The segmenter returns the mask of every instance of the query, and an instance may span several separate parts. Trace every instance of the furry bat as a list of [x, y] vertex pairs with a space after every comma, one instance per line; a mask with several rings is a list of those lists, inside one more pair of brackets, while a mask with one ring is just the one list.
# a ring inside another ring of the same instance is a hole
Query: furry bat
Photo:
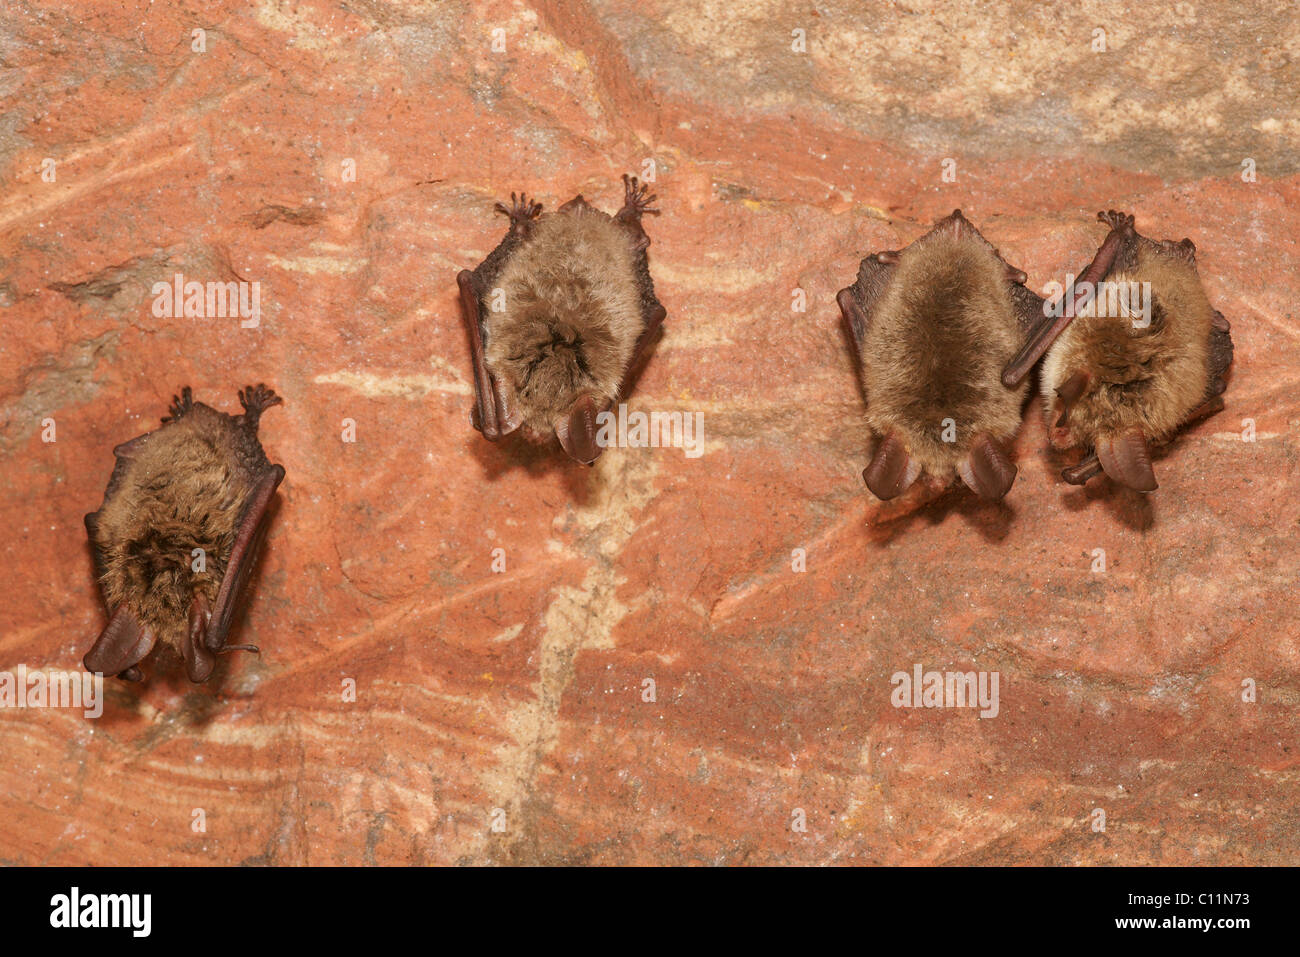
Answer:
[[625, 205], [612, 217], [589, 206], [580, 194], [550, 214], [541, 215], [541, 205], [513, 195], [510, 209], [498, 202], [496, 209], [510, 217], [509, 232], [480, 266], [458, 273], [462, 316], [470, 338], [475, 390], [471, 424], [492, 442], [521, 428], [532, 440], [548, 441], [553, 434], [568, 455], [580, 463], [591, 464], [602, 451], [596, 441], [596, 416], [614, 405], [667, 314], [655, 296], [646, 255], [650, 241], [641, 224], [642, 214], [659, 212], [650, 206], [654, 199], [635, 177], [624, 176]]
[[[1065, 298], [1060, 317], [1044, 317], [1004, 372], [1004, 383], [1020, 383], [1043, 354], [1041, 389], [1049, 422], [1060, 413], [1051, 431], [1051, 441], [1057, 448], [1083, 447], [1087, 452], [1079, 464], [1062, 470], [1066, 482], [1081, 485], [1102, 471], [1117, 483], [1143, 492], [1157, 488], [1148, 443], [1164, 444], [1186, 423], [1223, 409], [1224, 376], [1234, 356], [1229, 323], [1209, 302], [1196, 268], [1193, 242], [1152, 241], [1135, 232], [1133, 216], [1111, 210], [1097, 216], [1111, 228], [1099, 251]], [[1148, 312], [1140, 309], [1126, 290], [1140, 291], [1149, 282]], [[1109, 305], [1086, 308], [1089, 299], [1101, 305], [1103, 292]]]
[[1005, 449], [1020, 427], [1026, 386], [1005, 387], [998, 376], [1024, 335], [1042, 315], [1042, 300], [1024, 286], [1025, 274], [1007, 263], [958, 209], [901, 252], [884, 250], [862, 260], [856, 282], [836, 296], [856, 351], [867, 402], [867, 425], [881, 438], [862, 477], [876, 497], [889, 500], [905, 491], [923, 471], [939, 481], [951, 482], [956, 472], [967, 486], [985, 499], [1001, 499], [1011, 487], [1017, 471]]
[[[98, 579], [111, 620], [83, 660], [87, 670], [139, 682], [143, 676], [138, 665], [159, 638], [181, 652], [189, 679], [201, 683], [211, 675], [217, 654], [238, 650], [257, 651], [256, 646], [228, 644], [229, 634], [267, 529], [268, 508], [285, 473], [280, 465], [269, 463], [257, 436], [260, 415], [283, 400], [262, 384], [239, 391], [243, 414], [233, 417], [194, 400], [187, 386], [173, 402], [161, 427], [114, 448], [116, 462], [101, 508], [85, 517]], [[203, 549], [202, 571], [194, 571], [194, 549]]]

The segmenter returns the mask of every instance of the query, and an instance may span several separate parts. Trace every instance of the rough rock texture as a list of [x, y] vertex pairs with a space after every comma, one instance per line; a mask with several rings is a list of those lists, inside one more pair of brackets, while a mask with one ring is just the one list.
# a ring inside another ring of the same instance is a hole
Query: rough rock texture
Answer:
[[[12, 2], [0, 14], [0, 556], [0, 667], [75, 668], [104, 621], [80, 517], [99, 506], [116, 444], [153, 426], [179, 385], [229, 412], [238, 386], [265, 380], [287, 399], [263, 419], [263, 444], [288, 473], [241, 637], [265, 653], [231, 658], [215, 687], [189, 685], [177, 660], [150, 660], [144, 687], [115, 684], [99, 721], [69, 710], [0, 711], [0, 860], [17, 863], [651, 862], [1294, 863], [1300, 850], [1297, 577], [1300, 302], [1300, 31], [1290, 2], [1135, 7], [1073, 2], [744, 4], [611, 0], [536, 4], [327, 0], [160, 4]], [[859, 478], [870, 445], [834, 298], [869, 249], [898, 248], [959, 206], [1038, 288], [1084, 266], [1104, 234], [1097, 209], [1132, 209], [1144, 234], [1194, 239], [1211, 299], [1232, 322], [1237, 357], [1224, 412], [1190, 430], [1156, 463], [1161, 489], [1146, 498], [1097, 481], [1082, 491], [1062, 484], [1035, 405], [1017, 444], [1020, 475], [1004, 508], [959, 492], [876, 503]], [[621, 175], [653, 160], [662, 216], [647, 223], [666, 332], [632, 398], [633, 408], [703, 412], [707, 451], [612, 449], [590, 470], [517, 444], [490, 445], [468, 426], [472, 379], [453, 276], [481, 260], [505, 228], [491, 203], [522, 187], [552, 207], [577, 192], [612, 211]], [[1000, 714], [893, 708], [890, 675], [915, 666], [1000, 673]], [[262, 322], [155, 317], [150, 286], [180, 271], [189, 279], [261, 282]]]

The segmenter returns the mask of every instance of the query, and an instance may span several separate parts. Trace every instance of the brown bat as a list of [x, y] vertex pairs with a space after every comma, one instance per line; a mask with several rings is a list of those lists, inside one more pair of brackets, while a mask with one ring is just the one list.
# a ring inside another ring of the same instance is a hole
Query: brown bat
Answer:
[[496, 210], [510, 216], [509, 232], [480, 266], [458, 274], [463, 321], [469, 334], [476, 392], [471, 424], [492, 442], [519, 429], [530, 439], [549, 442], [553, 434], [571, 459], [590, 465], [603, 450], [597, 443], [596, 416], [616, 403], [667, 314], [655, 296], [646, 255], [650, 241], [641, 224], [642, 214], [656, 212], [645, 187], [625, 174], [625, 205], [612, 217], [593, 208], [579, 195], [550, 214], [541, 215], [541, 205], [513, 194], [510, 209], [498, 202]]
[[1024, 335], [1042, 316], [1042, 300], [1024, 286], [1025, 274], [1007, 263], [958, 209], [901, 252], [884, 250], [862, 259], [856, 283], [836, 296], [857, 353], [867, 404], [867, 424], [880, 438], [863, 476], [869, 489], [881, 500], [903, 493], [923, 471], [941, 482], [951, 482], [955, 474], [982, 498], [1001, 499], [1010, 489], [1017, 471], [1005, 448], [1020, 428], [1026, 385], [1004, 386], [998, 376]]
[[1143, 492], [1157, 488], [1149, 445], [1167, 442], [1183, 424], [1224, 409], [1225, 376], [1234, 355], [1229, 323], [1209, 302], [1196, 268], [1193, 242], [1152, 241], [1135, 232], [1133, 216], [1111, 210], [1097, 217], [1112, 228], [1091, 263], [1063, 298], [1059, 316], [1045, 316], [1004, 371], [1004, 383], [1019, 384], [1045, 353], [1040, 383], [1049, 422], [1056, 417], [1050, 439], [1057, 448], [1081, 447], [1087, 451], [1079, 464], [1062, 470], [1066, 482], [1081, 485], [1102, 471], [1117, 483]]
[[85, 517], [98, 579], [111, 620], [84, 659], [85, 669], [138, 682], [143, 677], [138, 664], [160, 639], [180, 651], [190, 680], [204, 682], [213, 672], [215, 655], [236, 650], [257, 651], [255, 646], [231, 644], [227, 641], [268, 526], [268, 508], [285, 473], [280, 465], [270, 463], [256, 435], [262, 411], [283, 401], [262, 384], [239, 391], [244, 413], [233, 417], [194, 400], [188, 386], [175, 398], [161, 427], [114, 448], [116, 463], [100, 510]]

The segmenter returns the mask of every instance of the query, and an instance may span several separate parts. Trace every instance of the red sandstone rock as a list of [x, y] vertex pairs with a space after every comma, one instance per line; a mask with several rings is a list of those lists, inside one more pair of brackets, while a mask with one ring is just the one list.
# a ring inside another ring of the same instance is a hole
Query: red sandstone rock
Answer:
[[[339, 7], [321, 2], [215, 6], [205, 21], [149, 4], [28, 5], [0, 14], [11, 36], [0, 148], [0, 503], [1, 667], [75, 668], [104, 620], [80, 519], [100, 503], [116, 444], [152, 426], [179, 385], [230, 411], [239, 385], [265, 380], [287, 400], [264, 421], [263, 444], [288, 472], [242, 635], [264, 654], [234, 658], [216, 688], [190, 686], [176, 661], [151, 661], [145, 686], [113, 685], [105, 713], [0, 711], [0, 860], [24, 864], [596, 862], [601, 863], [1293, 863], [1297, 857], [1296, 381], [1300, 180], [1296, 160], [1294, 23], [1199, 7], [1195, 23], [1145, 9], [1109, 22], [1111, 60], [1096, 58], [1070, 4], [1007, 3], [1016, 30], [932, 3], [856, 16], [834, 3], [819, 15], [695, 13], [677, 1]], [[1146, 235], [1193, 238], [1212, 299], [1232, 323], [1237, 356], [1224, 413], [1187, 431], [1160, 462], [1156, 494], [1064, 486], [1035, 404], [1016, 446], [1020, 473], [1004, 510], [959, 493], [878, 504], [860, 483], [870, 441], [834, 298], [868, 250], [900, 247], [958, 205], [1037, 288], [1085, 265], [1103, 234], [1098, 208], [1131, 208]], [[647, 225], [667, 331], [630, 401], [635, 408], [703, 412], [707, 451], [609, 450], [592, 470], [516, 444], [490, 445], [468, 426], [472, 380], [453, 276], [482, 259], [504, 230], [492, 202], [521, 187], [551, 206], [578, 192], [607, 210], [651, 158], [663, 215]], [[174, 275], [262, 283], [262, 324], [153, 316], [151, 286]], [[1000, 672], [1000, 715], [892, 707], [890, 675], [924, 668]], [[1226, 51], [1190, 74], [1185, 56], [1213, 39]], [[1141, 73], [1134, 54], [1158, 58], [1170, 74]], [[1258, 160], [1258, 183], [1241, 182], [1241, 157]], [[794, 28], [807, 30], [808, 54], [789, 49]], [[942, 158], [956, 159], [957, 182], [939, 180]], [[1258, 682], [1258, 702], [1240, 701], [1244, 678]], [[206, 53], [191, 51], [193, 28], [206, 27]], [[41, 442], [43, 418], [57, 421], [57, 442]]]

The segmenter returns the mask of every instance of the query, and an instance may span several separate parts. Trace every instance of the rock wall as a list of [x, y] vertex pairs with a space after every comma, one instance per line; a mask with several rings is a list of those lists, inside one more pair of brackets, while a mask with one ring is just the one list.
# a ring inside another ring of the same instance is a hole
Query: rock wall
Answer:
[[[100, 504], [116, 444], [154, 427], [179, 386], [230, 412], [240, 386], [265, 380], [287, 400], [263, 418], [263, 443], [288, 474], [240, 636], [264, 651], [226, 659], [214, 685], [191, 686], [175, 658], [157, 657], [143, 686], [112, 682], [99, 720], [70, 709], [0, 710], [0, 860], [11, 863], [1294, 863], [1297, 856], [1297, 455], [1300, 32], [1293, 4], [903, 3], [463, 2], [37, 3], [14, 0], [0, 14], [0, 375], [0, 668], [75, 669], [104, 621], [81, 519]], [[867, 251], [899, 248], [957, 206], [1040, 288], [1085, 265], [1104, 234], [1097, 210], [1130, 209], [1150, 236], [1194, 239], [1210, 298], [1232, 323], [1237, 355], [1224, 412], [1187, 430], [1159, 460], [1156, 493], [1064, 486], [1036, 403], [1015, 446], [1020, 475], [1004, 506], [982, 504], [963, 490], [877, 502], [859, 478], [872, 443], [834, 297]], [[590, 470], [521, 443], [489, 444], [468, 426], [472, 381], [454, 274], [479, 262], [504, 231], [492, 203], [521, 188], [553, 207], [577, 193], [612, 212], [622, 173], [651, 171], [663, 214], [647, 223], [666, 332], [630, 400], [632, 408], [702, 413], [705, 450], [612, 449]], [[891, 675], [923, 669], [998, 672], [999, 714], [893, 707]], [[157, 316], [153, 284], [186, 279], [259, 282], [261, 321]]]

